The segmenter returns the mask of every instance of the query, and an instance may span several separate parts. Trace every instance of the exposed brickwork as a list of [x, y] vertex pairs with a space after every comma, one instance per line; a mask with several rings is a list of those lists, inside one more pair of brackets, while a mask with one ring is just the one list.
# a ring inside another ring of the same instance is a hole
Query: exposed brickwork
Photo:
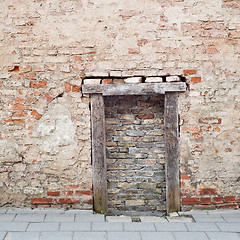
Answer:
[[164, 114], [163, 110], [163, 95], [147, 97], [140, 96], [105, 97], [105, 104], [107, 147], [108, 191], [109, 212], [119, 213], [128, 211], [147, 212], [161, 210], [165, 210], [165, 201], [166, 195], [165, 191], [164, 150], [164, 131], [163, 118]]
[[[62, 192], [69, 191], [68, 185], [78, 186], [75, 190], [84, 191], [92, 191], [89, 96], [82, 96], [81, 91], [82, 80], [86, 77], [98, 78], [102, 76], [107, 79], [138, 76], [153, 77], [175, 75], [185, 77], [188, 85], [188, 91], [179, 95], [180, 141], [181, 188], [182, 198], [199, 198], [199, 204], [202, 198], [211, 198], [211, 205], [198, 205], [202, 207], [214, 208], [218, 206], [229, 207], [239, 206], [240, 193], [239, 158], [239, 112], [240, 72], [239, 61], [240, 47], [239, 0], [214, 0], [206, 2], [201, 0], [189, 1], [176, 0], [170, 1], [124, 1], [81, 1], [24, 1], [2, 0], [0, 10], [0, 117], [0, 205], [31, 206], [31, 198], [47, 198], [49, 192], [60, 192], [61, 198], [64, 199]], [[80, 201], [75, 204], [83, 208], [92, 206], [88, 196], [75, 193], [70, 198]], [[59, 205], [58, 196], [49, 196], [53, 200], [52, 204], [41, 204], [40, 207], [67, 207], [67, 203]], [[209, 195], [199, 195], [201, 189], [216, 189], [216, 193]], [[228, 196], [235, 196], [235, 203], [229, 201]], [[114, 79], [113, 84], [122, 83]]]

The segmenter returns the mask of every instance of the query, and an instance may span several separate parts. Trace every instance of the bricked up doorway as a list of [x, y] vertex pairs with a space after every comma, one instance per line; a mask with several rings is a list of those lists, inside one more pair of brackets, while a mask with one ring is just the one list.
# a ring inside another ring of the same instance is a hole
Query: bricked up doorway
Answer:
[[114, 96], [104, 97], [106, 132], [106, 154], [107, 170], [108, 214], [117, 215], [125, 214], [136, 215], [164, 215], [166, 208], [166, 193], [165, 170], [165, 159], [164, 161], [165, 149], [164, 120], [164, 95], [155, 95], [153, 96]]
[[[91, 84], [82, 84], [82, 94], [90, 94], [91, 104], [91, 111], [92, 155], [93, 177], [93, 206], [96, 213], [108, 213], [107, 163], [106, 152], [105, 110], [104, 97], [117, 96], [124, 96], [123, 98], [127, 98], [126, 96], [134, 96], [139, 95], [143, 96], [154, 95], [164, 95], [164, 124], [165, 146], [165, 170], [166, 192], [166, 209], [167, 213], [180, 210], [180, 195], [179, 172], [179, 140], [178, 108], [178, 93], [186, 91], [186, 82], [168, 82], [146, 83], [110, 84], [98, 84], [103, 82], [104, 78], [99, 79], [91, 79]], [[142, 159], [136, 157], [136, 159]]]

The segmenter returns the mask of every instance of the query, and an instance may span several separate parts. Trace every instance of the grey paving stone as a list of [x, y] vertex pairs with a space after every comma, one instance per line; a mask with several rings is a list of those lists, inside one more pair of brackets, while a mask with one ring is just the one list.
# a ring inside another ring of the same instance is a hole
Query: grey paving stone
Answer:
[[141, 223], [142, 222], [167, 222], [167, 219], [163, 218], [165, 217], [150, 216], [140, 216]]
[[124, 231], [128, 231], [132, 232], [137, 231], [148, 231], [146, 232], [152, 231], [156, 231], [156, 230], [153, 223], [146, 223], [136, 222], [132, 222], [130, 223], [123, 223], [124, 227]]
[[73, 232], [42, 232], [41, 231], [39, 240], [72, 240]]
[[6, 213], [7, 211], [7, 209], [5, 208], [0, 208], [0, 214]]
[[142, 239], [140, 237], [140, 233], [136, 232], [110, 232], [106, 233], [108, 234], [108, 240], [138, 240]]
[[240, 223], [240, 217], [229, 217], [223, 216], [223, 218], [224, 218], [226, 222], [233, 223]]
[[168, 232], [141, 232], [140, 235], [141, 233], [142, 240], [175, 240], [172, 233]]
[[16, 214], [0, 214], [0, 222], [2, 222], [9, 221], [9, 222], [13, 221], [14, 217], [15, 219]]
[[182, 223], [189, 222], [193, 222], [193, 219], [189, 217], [167, 217], [168, 222], [177, 222]]
[[28, 228], [27, 231], [30, 232], [35, 231], [39, 232], [58, 231], [59, 227], [59, 223], [30, 223]]
[[76, 210], [70, 209], [72, 210], [67, 210], [63, 213], [68, 214], [72, 214], [87, 215], [93, 215], [93, 211], [91, 210]]
[[25, 214], [17, 214], [15, 218], [14, 217], [14, 222], [43, 222], [44, 218], [45, 218], [45, 214], [39, 214], [33, 213], [29, 214], [23, 213]]
[[109, 222], [132, 222], [132, 218], [129, 216], [106, 216], [106, 221]]
[[27, 228], [29, 223], [25, 222], [17, 223], [19, 222], [0, 222], [0, 231], [11, 231], [15, 232], [15, 231], [17, 232], [20, 231], [18, 232], [22, 231], [26, 231]]
[[92, 230], [95, 231], [123, 231], [123, 225], [122, 223], [118, 223], [114, 222], [113, 223], [109, 222], [93, 222], [92, 225]]
[[240, 223], [216, 223], [218, 227], [219, 227], [221, 231], [228, 232], [240, 232]]
[[213, 231], [218, 232], [216, 231], [220, 231], [218, 227], [213, 223], [186, 223], [186, 225], [189, 230], [189, 231], [200, 232], [209, 231], [209, 232]]
[[230, 212], [226, 211], [228, 212], [223, 212], [222, 215], [223, 217], [227, 217], [240, 218], [240, 210], [236, 210], [231, 212], [229, 211]]
[[220, 214], [219, 216], [215, 217], [210, 216], [208, 217], [195, 216], [194, 219], [196, 222], [204, 223], [215, 222], [215, 223], [218, 222], [226, 222], [221, 216]]
[[6, 235], [6, 232], [0, 232], [0, 240], [3, 240]]
[[90, 231], [91, 229], [91, 223], [89, 222], [76, 223], [74, 222], [75, 223], [65, 222], [61, 222], [60, 225], [60, 231]]
[[105, 240], [107, 239], [107, 235], [106, 232], [74, 232], [73, 236], [73, 240]]
[[181, 231], [187, 231], [187, 229], [184, 223], [172, 223], [166, 222], [168, 223], [155, 223], [155, 224], [157, 231], [171, 232], [178, 231], [176, 232]]
[[173, 233], [174, 235], [176, 240], [208, 240], [208, 239], [205, 233], [203, 232], [175, 232]]
[[39, 240], [39, 233], [37, 232], [8, 232], [6, 236], [5, 240]]
[[217, 232], [207, 232], [207, 234], [210, 240], [240, 240], [240, 238], [237, 233], [233, 233]]
[[44, 222], [74, 222], [75, 218], [75, 214], [67, 214], [61, 213], [63, 214], [46, 214], [46, 216]]
[[75, 222], [105, 222], [105, 216], [101, 214], [95, 214], [91, 215], [76, 215]]
[[8, 214], [12, 213], [10, 214], [27, 214], [38, 213], [42, 212], [41, 213], [45, 210], [43, 209], [37, 209], [23, 208], [19, 209], [21, 208], [10, 208], [12, 209], [8, 209], [7, 212]]

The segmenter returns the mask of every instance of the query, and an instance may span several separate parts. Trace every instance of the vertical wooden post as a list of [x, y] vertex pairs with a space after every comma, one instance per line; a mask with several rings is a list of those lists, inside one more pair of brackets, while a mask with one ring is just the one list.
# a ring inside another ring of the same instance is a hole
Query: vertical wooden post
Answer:
[[166, 143], [165, 152], [165, 157], [166, 161], [165, 165], [166, 179], [166, 191], [167, 213], [181, 210], [180, 209], [180, 195], [179, 172], [179, 144], [178, 137], [179, 133], [178, 126], [179, 128], [178, 117], [178, 92], [165, 92], [165, 107], [164, 114]]
[[91, 109], [92, 143], [92, 153], [93, 175], [93, 188], [94, 208], [95, 212], [100, 213], [107, 213], [107, 183], [106, 170], [107, 172], [106, 163], [106, 148], [105, 144], [106, 140], [105, 131], [105, 121], [104, 104], [104, 100], [102, 94], [91, 94]]

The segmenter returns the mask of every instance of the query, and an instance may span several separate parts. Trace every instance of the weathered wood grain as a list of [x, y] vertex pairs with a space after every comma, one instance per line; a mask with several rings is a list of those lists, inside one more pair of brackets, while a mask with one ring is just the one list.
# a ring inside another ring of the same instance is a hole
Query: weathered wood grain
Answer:
[[165, 166], [166, 180], [166, 191], [167, 209], [167, 213], [181, 210], [180, 209], [180, 195], [179, 172], [179, 146], [178, 113], [178, 93], [174, 92], [167, 92], [165, 95], [165, 108], [164, 112], [165, 130], [166, 141], [165, 146], [165, 160], [166, 168]]
[[93, 190], [94, 206], [94, 210], [98, 213], [107, 213], [107, 179], [106, 175], [107, 171], [106, 164], [106, 148], [105, 144], [106, 140], [105, 131], [105, 124], [104, 103], [103, 96], [100, 94], [92, 94], [91, 97], [91, 114], [92, 136], [92, 154], [93, 176]]
[[103, 85], [99, 84], [94, 84], [82, 85], [82, 93], [87, 94], [101, 93], [104, 96], [125, 95], [144, 95], [161, 94], [165, 94], [165, 92], [182, 92], [186, 91], [186, 83], [184, 82], [172, 82], [170, 83], [151, 83], [119, 84], [107, 84]]

